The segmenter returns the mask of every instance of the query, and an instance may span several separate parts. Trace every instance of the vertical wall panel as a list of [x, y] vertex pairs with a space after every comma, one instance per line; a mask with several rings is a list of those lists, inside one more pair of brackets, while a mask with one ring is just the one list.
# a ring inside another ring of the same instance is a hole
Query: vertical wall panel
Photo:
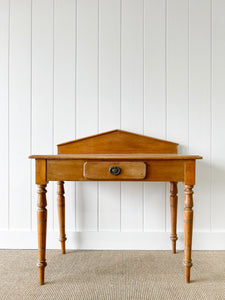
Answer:
[[[144, 133], [150, 136], [165, 139], [166, 127], [166, 118], [165, 83], [165, 4], [164, 0], [157, 1], [151, 0], [145, 0], [144, 5]], [[144, 225], [145, 231], [161, 231], [165, 229], [165, 183], [144, 183]]]
[[28, 157], [30, 150], [30, 88], [31, 74], [30, 70], [31, 56], [31, 36], [30, 32], [31, 16], [31, 9], [29, 0], [10, 1], [10, 45], [9, 78], [10, 82], [9, 87], [9, 156], [10, 162], [9, 167], [10, 179], [9, 183], [10, 187], [9, 203], [10, 207], [9, 216], [9, 226], [13, 229], [17, 228], [26, 229], [30, 229], [30, 207], [31, 203], [30, 194], [30, 164]]
[[[188, 70], [188, 4], [188, 0], [172, 0], [167, 2], [167, 51], [166, 55], [167, 65], [167, 136], [168, 140], [179, 143], [179, 152], [183, 153], [187, 153], [188, 147]], [[183, 230], [183, 185], [179, 183], [178, 188], [178, 231]], [[169, 185], [167, 185], [166, 194], [167, 192], [167, 202], [166, 200], [167, 207], [166, 211], [167, 215], [166, 219], [167, 221], [167, 230], [170, 230]]]
[[[53, 9], [53, 0], [33, 0], [32, 3], [32, 153], [39, 154], [52, 154], [55, 147], [53, 144], [53, 109], [54, 105], [53, 90]], [[53, 229], [54, 221], [54, 211], [55, 193], [53, 196], [53, 183], [49, 183], [47, 188], [48, 190], [47, 197], [48, 207], [47, 205], [48, 213], [48, 228]], [[33, 203], [33, 226], [36, 227], [36, 187], [33, 187], [35, 197]]]
[[99, 131], [105, 131], [120, 128], [120, 0], [100, 0], [99, 3]]
[[212, 139], [211, 143], [212, 151], [212, 187], [211, 210], [211, 226], [212, 231], [224, 231], [225, 225], [225, 220], [224, 216], [225, 206], [224, 196], [225, 192], [225, 158], [224, 154], [225, 144], [225, 139], [222, 137], [225, 130], [224, 114], [225, 102], [225, 60], [224, 56], [225, 50], [225, 2], [222, 0], [214, 0], [212, 10], [212, 85], [213, 89], [212, 96]]
[[[143, 6], [143, 1], [133, 0], [122, 0], [122, 10], [121, 15], [122, 19], [121, 36], [121, 99], [121, 123], [122, 129], [143, 133], [143, 70]], [[121, 226], [122, 230], [127, 231], [133, 230], [136, 231], [143, 229], [143, 183], [135, 183], [127, 182], [121, 184]]]
[[98, 0], [78, 0], [77, 3], [77, 101], [76, 126], [77, 138], [83, 137], [97, 133], [98, 127]]
[[9, 31], [9, 1], [5, 0], [0, 2], [0, 58], [0, 108], [0, 132], [1, 140], [0, 155], [1, 159], [0, 176], [0, 180], [2, 188], [1, 191], [1, 198], [5, 200], [0, 201], [0, 229], [7, 229], [8, 225], [8, 102], [8, 65], [9, 37], [8, 35]]
[[[210, 230], [210, 160], [211, 124], [211, 103], [210, 99], [211, 95], [211, 49], [210, 30], [211, 19], [210, 0], [190, 0], [190, 55], [190, 101], [189, 124], [189, 143], [190, 147], [189, 151], [192, 153], [197, 153], [203, 156], [205, 160], [197, 162], [197, 174], [196, 181], [197, 185], [195, 191], [194, 197], [195, 213], [195, 230], [199, 230], [206, 231]], [[201, 21], [199, 20], [199, 16], [201, 16]]]
[[121, 14], [122, 19], [121, 36], [121, 91], [122, 102], [121, 103], [121, 122], [122, 129], [128, 130], [140, 133], [143, 133], [143, 1], [133, 0], [122, 0], [122, 9]]
[[167, 60], [167, 126], [167, 138], [172, 141], [180, 144], [180, 152], [183, 153], [188, 150], [188, 0], [172, 0], [167, 2], [167, 54], [166, 52]]
[[[77, 5], [77, 80], [76, 84], [77, 88], [76, 97], [76, 136], [77, 138], [94, 134], [98, 132], [98, 0], [78, 0]], [[77, 183], [77, 204], [76, 208], [77, 230], [96, 230], [98, 226], [98, 205], [97, 200], [98, 192], [97, 183], [93, 182], [86, 183]]]
[[[99, 131], [102, 132], [113, 129], [120, 128], [120, 0], [100, 0], [99, 3]], [[120, 183], [116, 182], [99, 182], [99, 226], [100, 230], [108, 230], [112, 231], [116, 230], [120, 230]]]
[[165, 97], [166, 93], [165, 86], [165, 36], [166, 27], [165, 29], [166, 6], [164, 0], [155, 1], [153, 0], [145, 0], [144, 3], [144, 97], [144, 126], [145, 134], [155, 137], [165, 139], [166, 121], [165, 117], [166, 115], [166, 105]]
[[[75, 74], [76, 40], [76, 1], [72, 0], [55, 0], [54, 5], [54, 137], [55, 153], [57, 153], [57, 149], [56, 145], [60, 143], [75, 139]], [[66, 230], [75, 230], [75, 182], [66, 182], [65, 185], [66, 207]], [[55, 210], [54, 227], [58, 229], [57, 205], [54, 205]]]
[[[75, 68], [76, 26], [75, 28], [76, 22], [76, 5], [74, 0], [55, 0], [54, 3], [54, 145], [70, 140], [75, 139]], [[55, 147], [55, 152], [57, 151], [57, 147]]]

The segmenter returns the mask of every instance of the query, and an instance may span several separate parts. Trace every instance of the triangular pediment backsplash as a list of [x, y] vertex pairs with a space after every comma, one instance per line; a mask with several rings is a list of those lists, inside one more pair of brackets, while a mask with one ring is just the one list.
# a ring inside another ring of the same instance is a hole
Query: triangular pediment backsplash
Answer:
[[108, 132], [101, 133], [72, 141], [66, 142], [58, 145], [58, 154], [70, 154], [83, 153], [88, 154], [97, 153], [101, 154], [106, 153], [112, 154], [113, 153], [177, 153], [177, 148], [178, 144], [171, 142], [134, 133], [116, 129]]

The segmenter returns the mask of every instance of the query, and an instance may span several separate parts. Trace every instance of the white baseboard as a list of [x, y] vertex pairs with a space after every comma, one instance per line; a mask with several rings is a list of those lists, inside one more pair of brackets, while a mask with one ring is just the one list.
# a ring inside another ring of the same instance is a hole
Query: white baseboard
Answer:
[[[67, 232], [66, 249], [79, 249], [126, 250], [171, 250], [170, 233], [168, 232], [92, 232]], [[34, 231], [15, 231], [11, 230], [9, 231], [0, 231], [0, 249], [37, 249], [37, 233]], [[193, 235], [193, 250], [225, 250], [225, 232], [215, 232], [211, 233], [205, 232], [195, 232]], [[47, 236], [47, 249], [60, 249], [60, 244], [58, 240], [58, 232], [52, 231], [48, 231]], [[177, 249], [180, 250], [184, 249], [183, 242], [183, 233], [178, 233]]]

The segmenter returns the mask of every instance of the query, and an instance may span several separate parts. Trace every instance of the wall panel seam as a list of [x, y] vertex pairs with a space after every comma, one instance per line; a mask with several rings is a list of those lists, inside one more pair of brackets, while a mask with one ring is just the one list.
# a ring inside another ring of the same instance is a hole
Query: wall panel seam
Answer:
[[[100, 122], [100, 104], [99, 93], [100, 85], [99, 72], [100, 60], [99, 56], [100, 46], [100, 41], [99, 37], [100, 35], [99, 14], [100, 14], [99, 11], [100, 11], [99, 2], [101, 0], [98, 0], [97, 4], [98, 6], [98, 22], [97, 26], [98, 26], [97, 36], [98, 42], [97, 61], [97, 131], [99, 134]], [[99, 182], [97, 182], [97, 230], [99, 233], [100, 229], [100, 210], [99, 187]]]
[[213, 146], [212, 142], [213, 138], [213, 125], [212, 127], [213, 121], [213, 95], [212, 89], [213, 91], [213, 0], [210, 0], [210, 233], [212, 230], [212, 156]]
[[[54, 115], [55, 111], [55, 102], [54, 104], [55, 98], [55, 73], [54, 75], [55, 70], [54, 66], [55, 60], [54, 56], [55, 54], [55, 0], [52, 0], [52, 42], [52, 153], [55, 153], [55, 149], [54, 140], [55, 142], [54, 133], [54, 123], [55, 119]], [[53, 231], [55, 228], [54, 223], [54, 215], [55, 207], [54, 203], [55, 187], [54, 182], [50, 183], [53, 185], [52, 202], [52, 225]]]
[[[168, 35], [167, 31], [168, 27], [167, 25], [168, 17], [168, 4], [167, 0], [165, 0], [165, 139], [167, 139], [167, 122], [168, 116], [167, 117], [168, 112], [167, 109], [168, 93], [167, 80], [168, 73], [167, 75], [168, 70], [167, 65], [168, 61], [167, 56], [167, 41]], [[167, 200], [167, 193], [166, 195], [167, 187], [167, 182], [165, 185], [165, 192], [164, 211], [164, 220], [165, 218], [164, 226], [164, 230], [166, 233], [166, 226], [167, 220], [166, 216]]]
[[10, 35], [11, 11], [11, 0], [9, 0], [8, 22], [8, 230], [10, 230], [10, 154], [9, 156], [10, 152]]
[[[143, 59], [142, 57], [142, 61], [143, 67], [142, 65], [143, 71], [143, 85], [142, 89], [143, 97], [142, 102], [143, 100], [143, 126], [142, 124], [143, 128], [142, 132], [144, 135], [145, 131], [145, 0], [143, 0], [142, 5], [143, 6], [142, 11], [142, 16], [143, 20], [142, 27], [143, 32], [142, 39], [143, 39], [142, 44], [143, 49], [142, 53]], [[144, 232], [145, 215], [144, 211], [145, 205], [145, 197], [144, 188], [144, 184], [142, 181], [142, 232]]]
[[187, 111], [188, 117], [188, 124], [187, 128], [188, 134], [187, 132], [187, 137], [188, 147], [187, 145], [188, 152], [189, 154], [190, 148], [190, 115], [190, 0], [188, 0], [188, 47], [187, 51], [188, 57], [188, 96], [187, 94], [188, 102], [188, 113]]
[[[122, 118], [122, 8], [123, 0], [120, 0], [120, 128], [121, 130]], [[122, 230], [122, 195], [121, 191], [122, 189], [122, 185], [120, 181], [120, 233]]]
[[[75, 24], [76, 27], [75, 32], [75, 115], [75, 123], [74, 121], [75, 129], [75, 138], [76, 140], [77, 132], [77, 41], [78, 23], [78, 0], [76, 0], [75, 7], [76, 11], [75, 12], [75, 19], [76, 17]], [[77, 184], [75, 181], [75, 225], [75, 233], [77, 230]]]
[[[30, 59], [30, 153], [32, 153], [32, 114], [32, 108], [33, 110], [32, 101], [33, 101], [32, 96], [32, 79], [33, 81], [32, 74], [32, 30], [33, 22], [32, 18], [33, 16], [32, 12], [33, 4], [33, 0], [29, 0], [31, 1], [30, 15], [31, 13], [30, 20]], [[30, 159], [30, 204], [30, 230], [32, 230], [32, 191], [32, 181], [33, 177], [32, 166], [32, 162]]]

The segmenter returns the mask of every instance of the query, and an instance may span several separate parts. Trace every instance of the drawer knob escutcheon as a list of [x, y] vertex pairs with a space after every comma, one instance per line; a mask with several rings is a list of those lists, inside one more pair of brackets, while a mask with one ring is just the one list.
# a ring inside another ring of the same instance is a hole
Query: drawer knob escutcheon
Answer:
[[114, 175], [115, 176], [119, 175], [121, 172], [121, 168], [118, 166], [111, 166], [109, 169], [110, 174]]

